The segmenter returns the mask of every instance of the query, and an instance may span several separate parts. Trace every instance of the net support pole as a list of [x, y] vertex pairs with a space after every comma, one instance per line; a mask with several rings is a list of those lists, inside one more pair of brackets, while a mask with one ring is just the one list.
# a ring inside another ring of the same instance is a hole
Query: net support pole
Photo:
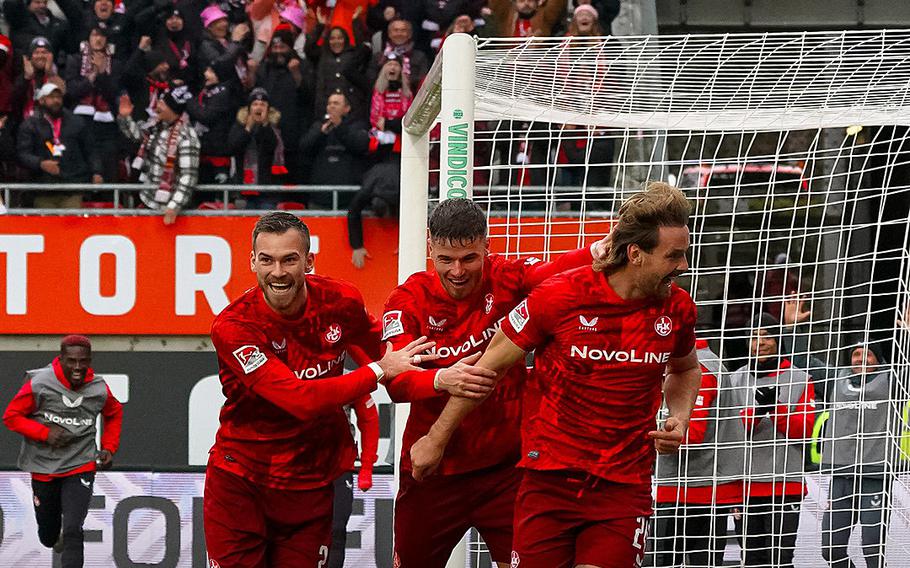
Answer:
[[473, 197], [474, 129], [474, 101], [476, 45], [475, 40], [467, 34], [458, 33], [448, 36], [443, 44], [442, 93], [439, 118], [441, 126], [440, 173], [440, 200], [455, 198]]

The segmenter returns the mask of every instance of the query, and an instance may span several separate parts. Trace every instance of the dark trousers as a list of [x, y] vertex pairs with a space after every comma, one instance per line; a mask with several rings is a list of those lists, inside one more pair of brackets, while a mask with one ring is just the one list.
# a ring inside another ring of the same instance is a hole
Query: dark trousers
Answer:
[[834, 475], [831, 481], [829, 493], [829, 506], [823, 517], [822, 540], [822, 554], [833, 568], [853, 568], [854, 564], [850, 560], [847, 552], [848, 542], [855, 525], [859, 520], [863, 554], [867, 568], [878, 568], [884, 565], [884, 544], [888, 530], [889, 497], [885, 485], [885, 478], [848, 475]]
[[334, 494], [332, 532], [332, 539], [327, 568], [342, 568], [345, 560], [346, 534], [348, 521], [352, 513], [353, 507], [353, 472], [347, 472], [337, 479], [334, 484]]
[[745, 504], [741, 518], [736, 521], [736, 530], [742, 542], [744, 567], [786, 568], [792, 568], [802, 499], [801, 495], [768, 497], [750, 497]]
[[709, 568], [723, 566], [724, 549], [726, 544], [728, 507], [722, 506], [683, 504], [663, 504], [657, 503], [652, 520], [655, 530], [652, 542], [655, 558], [655, 566], [664, 567], [671, 567], [685, 566], [693, 568]]
[[60, 537], [62, 527], [62, 539], [63, 547], [61, 559], [63, 568], [83, 568], [83, 526], [93, 492], [94, 471], [55, 479], [47, 482], [33, 480], [32, 484], [36, 517], [40, 542], [47, 547], [53, 547]]

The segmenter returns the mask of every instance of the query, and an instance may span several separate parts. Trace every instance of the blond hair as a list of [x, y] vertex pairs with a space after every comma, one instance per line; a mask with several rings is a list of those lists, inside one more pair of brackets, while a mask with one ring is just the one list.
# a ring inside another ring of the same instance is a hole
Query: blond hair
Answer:
[[683, 227], [687, 225], [691, 209], [690, 205], [682, 191], [666, 183], [660, 182], [652, 182], [647, 185], [646, 189], [629, 197], [620, 207], [617, 221], [610, 233], [610, 245], [608, 250], [602, 257], [595, 260], [593, 266], [595, 271], [610, 273], [628, 264], [628, 246], [634, 244], [646, 252], [653, 250], [659, 243], [659, 227]]

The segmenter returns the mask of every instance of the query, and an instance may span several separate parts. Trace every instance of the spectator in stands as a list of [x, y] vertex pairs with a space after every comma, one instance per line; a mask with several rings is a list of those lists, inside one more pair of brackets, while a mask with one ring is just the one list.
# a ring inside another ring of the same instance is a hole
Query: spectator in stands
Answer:
[[621, 5], [620, 0], [573, 0], [573, 5], [575, 9], [584, 5], [588, 5], [595, 9], [597, 13], [600, 27], [606, 35], [610, 35], [612, 22], [619, 13]]
[[661, 567], [695, 566], [700, 567], [722, 567], [727, 530], [727, 519], [733, 505], [740, 506], [743, 501], [743, 492], [745, 431], [739, 413], [743, 406], [740, 389], [730, 388], [728, 372], [705, 340], [697, 339], [695, 344], [702, 373], [701, 384], [692, 413], [684, 444], [678, 453], [658, 455], [655, 469], [656, 489], [656, 505], [653, 522], [655, 533], [653, 540], [654, 565]]
[[413, 5], [414, 11], [413, 20], [420, 30], [416, 35], [417, 48], [426, 53], [433, 53], [441, 43], [444, 33], [459, 15], [466, 14], [473, 18], [479, 17], [481, 9], [486, 2], [482, 0], [416, 0]]
[[[286, 27], [279, 25], [272, 38], [268, 53], [263, 63], [258, 68], [256, 85], [267, 90], [271, 106], [280, 111], [280, 127], [285, 147], [297, 148], [306, 125], [312, 121], [312, 74], [308, 64], [300, 59], [292, 49], [293, 41], [291, 31]], [[304, 171], [302, 161], [298, 152], [287, 152], [285, 159], [290, 183], [302, 183], [304, 179]]]
[[362, 186], [352, 200], [348, 210], [348, 229], [349, 243], [352, 249], [352, 264], [359, 269], [363, 268], [367, 259], [372, 258], [365, 246], [363, 233], [362, 212], [368, 208], [377, 217], [397, 216], [400, 202], [400, 160], [391, 160], [375, 164], [364, 176]]
[[290, 26], [294, 37], [293, 50], [302, 58], [306, 58], [306, 35], [304, 32], [306, 29], [306, 14], [300, 6], [294, 3], [289, 3], [284, 6], [279, 15], [280, 21]]
[[590, 4], [580, 4], [575, 8], [572, 18], [569, 23], [566, 35], [572, 37], [580, 37], [600, 36], [605, 35], [600, 23], [598, 11]]
[[748, 363], [732, 374], [730, 384], [744, 392], [744, 408], [741, 413], [747, 436], [751, 440], [745, 504], [737, 523], [737, 532], [742, 540], [744, 566], [751, 567], [763, 566], [792, 567], [800, 513], [800, 504], [805, 493], [804, 477], [805, 465], [804, 451], [815, 421], [815, 398], [813, 385], [806, 373], [793, 365], [788, 357], [780, 352], [780, 324], [772, 315], [761, 313], [752, 322], [751, 356]]
[[443, 37], [432, 43], [434, 53], [440, 51], [446, 38], [450, 35], [456, 33], [464, 33], [473, 36], [478, 36], [476, 21], [466, 14], [462, 14], [455, 19], [446, 31]]
[[182, 11], [176, 8], [169, 11], [164, 22], [164, 26], [160, 28], [154, 42], [154, 48], [164, 55], [165, 60], [168, 64], [173, 78], [178, 79], [192, 88], [197, 88], [200, 84], [201, 75], [197, 59], [197, 36], [192, 35], [185, 27], [185, 17]]
[[[94, 142], [90, 138], [90, 129], [84, 120], [63, 107], [63, 91], [57, 78], [44, 84], [37, 93], [38, 110], [19, 127], [17, 142], [17, 152], [20, 165], [30, 173], [31, 181], [42, 184], [102, 182], [101, 169]], [[44, 208], [77, 208], [81, 206], [82, 193], [54, 193], [34, 195], [34, 206]]]
[[412, 25], [409, 21], [402, 19], [396, 19], [389, 22], [387, 28], [387, 39], [383, 45], [373, 47], [377, 54], [373, 55], [371, 76], [375, 77], [379, 75], [379, 70], [390, 55], [394, 54], [401, 63], [404, 75], [410, 78], [412, 91], [416, 92], [428, 71], [430, 64], [426, 54], [419, 50], [415, 49], [412, 39]]
[[23, 70], [14, 83], [11, 103], [13, 116], [16, 126], [31, 115], [35, 106], [35, 93], [52, 77], [57, 76], [57, 68], [53, 62], [54, 56], [50, 42], [45, 37], [35, 37], [29, 46], [28, 56], [23, 58]]
[[[251, 91], [247, 105], [239, 110], [229, 136], [229, 145], [235, 157], [235, 162], [240, 182], [246, 185], [268, 185], [280, 183], [287, 177], [287, 171], [284, 166], [285, 154], [284, 143], [279, 126], [281, 115], [278, 110], [270, 106], [268, 93], [265, 89], [258, 87]], [[276, 209], [283, 196], [276, 192], [247, 191], [242, 193], [248, 209]]]
[[[603, 130], [587, 127], [567, 124], [562, 126], [557, 162], [560, 166], [558, 179], [561, 185], [572, 186], [585, 186], [589, 188], [606, 188], [611, 186], [611, 177], [612, 169], [610, 164], [613, 160], [614, 142]], [[601, 207], [609, 206], [608, 201], [603, 201]], [[592, 201], [589, 206], [598, 204], [598, 201]]]
[[0, 112], [0, 181], [7, 182], [11, 182], [16, 181], [16, 164], [17, 160], [16, 149], [16, 141], [12, 124], [13, 124], [9, 114]]
[[13, 70], [15, 58], [12, 51], [12, 44], [10, 40], [7, 36], [0, 34], [0, 114], [9, 115], [12, 111]]
[[188, 102], [186, 109], [193, 127], [200, 138], [201, 148], [199, 178], [201, 184], [222, 184], [230, 182], [232, 153], [229, 143], [229, 134], [235, 119], [241, 93], [234, 61], [227, 59], [214, 59], [204, 70], [204, 86], [199, 95]]
[[369, 7], [367, 14], [367, 25], [370, 30], [374, 32], [370, 41], [373, 52], [373, 58], [377, 57], [382, 51], [388, 39], [387, 33], [388, 25], [391, 21], [402, 17], [402, 4], [401, 0], [379, 0]]
[[185, 84], [169, 90], [157, 99], [156, 118], [143, 130], [133, 118], [134, 108], [128, 97], [122, 97], [120, 101], [118, 123], [123, 134], [132, 141], [141, 144], [134, 165], [145, 174], [141, 179], [147, 183], [140, 193], [140, 199], [146, 207], [164, 212], [164, 224], [169, 225], [174, 223], [179, 212], [188, 205], [198, 182], [200, 142], [185, 113], [185, 108], [192, 96]]
[[365, 118], [368, 113], [368, 103], [372, 87], [367, 74], [370, 50], [367, 44], [363, 43], [368, 38], [367, 33], [356, 14], [352, 23], [356, 36], [353, 43], [343, 27], [337, 26], [326, 30], [326, 19], [320, 10], [318, 23], [307, 38], [307, 57], [315, 67], [316, 90], [314, 103], [317, 114], [325, 107], [331, 94], [336, 93], [344, 94], [356, 116]]
[[87, 41], [80, 42], [80, 53], [69, 56], [66, 67], [67, 98], [75, 105], [74, 112], [88, 122], [90, 134], [101, 164], [101, 174], [104, 181], [110, 183], [118, 181], [119, 176], [120, 136], [112, 110], [116, 108], [120, 73], [119, 63], [114, 59], [114, 46], [109, 43], [106, 29], [97, 27], [90, 31]]
[[[317, 185], [357, 185], [361, 184], [364, 168], [364, 159], [369, 149], [370, 137], [366, 123], [351, 115], [351, 106], [343, 93], [330, 94], [326, 108], [326, 120], [316, 120], [300, 142], [300, 150], [302, 154], [311, 157], [312, 161], [310, 183]], [[329, 204], [324, 197], [318, 196], [312, 201], [323, 208]]]
[[566, 0], [549, 0], [545, 2], [538, 0], [490, 0], [489, 3], [493, 16], [487, 24], [489, 36], [510, 37], [551, 36], [555, 25], [561, 20], [566, 11]]
[[105, 31], [108, 42], [113, 48], [114, 57], [124, 62], [127, 58], [134, 40], [132, 36], [133, 30], [131, 19], [126, 13], [120, 13], [115, 10], [114, 0], [94, 0], [85, 10], [81, 19], [74, 23], [74, 26], [78, 25], [77, 38], [81, 41], [86, 40], [93, 29], [101, 29]]
[[236, 24], [228, 37], [229, 27], [229, 16], [217, 5], [209, 5], [201, 14], [202, 23], [205, 28], [199, 45], [198, 54], [199, 60], [207, 64], [218, 63], [228, 63], [232, 66], [246, 63], [246, 51], [242, 43], [250, 35], [250, 27], [244, 23]]
[[123, 76], [123, 86], [128, 92], [134, 111], [133, 119], [142, 122], [150, 118], [154, 118], [158, 101], [169, 88], [169, 82], [171, 78], [171, 69], [162, 53], [152, 48], [152, 39], [148, 36], [142, 36], [137, 47], [126, 64]]
[[888, 531], [888, 515], [891, 480], [889, 462], [892, 453], [889, 449], [892, 428], [888, 426], [892, 411], [890, 401], [895, 399], [897, 393], [891, 371], [877, 345], [862, 343], [846, 349], [846, 366], [838, 375], [829, 391], [822, 458], [823, 471], [833, 473], [829, 489], [829, 505], [825, 510], [822, 526], [822, 550], [824, 558], [835, 568], [847, 568], [853, 566], [847, 551], [851, 535], [858, 522], [861, 534], [862, 554], [868, 568], [884, 566], [884, 544]]
[[384, 63], [375, 83], [371, 101], [370, 114], [370, 122], [372, 129], [380, 131], [391, 131], [397, 135], [401, 135], [401, 121], [411, 104], [413, 99], [409, 78], [404, 72], [400, 59], [392, 52]]
[[48, 8], [48, 0], [4, 0], [3, 11], [10, 28], [11, 38], [15, 54], [31, 54], [33, 41], [37, 38], [43, 38], [63, 54], [68, 48], [73, 46], [70, 36], [70, 27], [65, 21], [53, 15]]

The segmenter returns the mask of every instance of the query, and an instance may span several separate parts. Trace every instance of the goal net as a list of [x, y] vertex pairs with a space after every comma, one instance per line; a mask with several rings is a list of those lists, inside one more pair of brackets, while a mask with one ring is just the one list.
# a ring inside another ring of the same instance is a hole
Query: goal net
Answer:
[[[680, 282], [697, 302], [701, 361], [707, 371], [699, 401], [706, 405], [678, 457], [659, 460], [655, 477], [655, 515], [651, 524], [645, 564], [661, 566], [709, 566], [746, 559], [749, 565], [782, 565], [793, 555], [796, 566], [815, 567], [847, 557], [857, 566], [905, 565], [910, 549], [910, 439], [908, 418], [910, 337], [908, 218], [910, 94], [910, 31], [868, 31], [586, 38], [488, 39], [451, 35], [404, 122], [400, 277], [425, 268], [426, 209], [439, 199], [470, 195], [488, 209], [493, 251], [548, 258], [602, 237], [621, 201], [650, 181], [666, 181], [683, 189], [693, 206], [690, 271]], [[472, 537], [465, 565], [490, 566], [482, 542]]]

